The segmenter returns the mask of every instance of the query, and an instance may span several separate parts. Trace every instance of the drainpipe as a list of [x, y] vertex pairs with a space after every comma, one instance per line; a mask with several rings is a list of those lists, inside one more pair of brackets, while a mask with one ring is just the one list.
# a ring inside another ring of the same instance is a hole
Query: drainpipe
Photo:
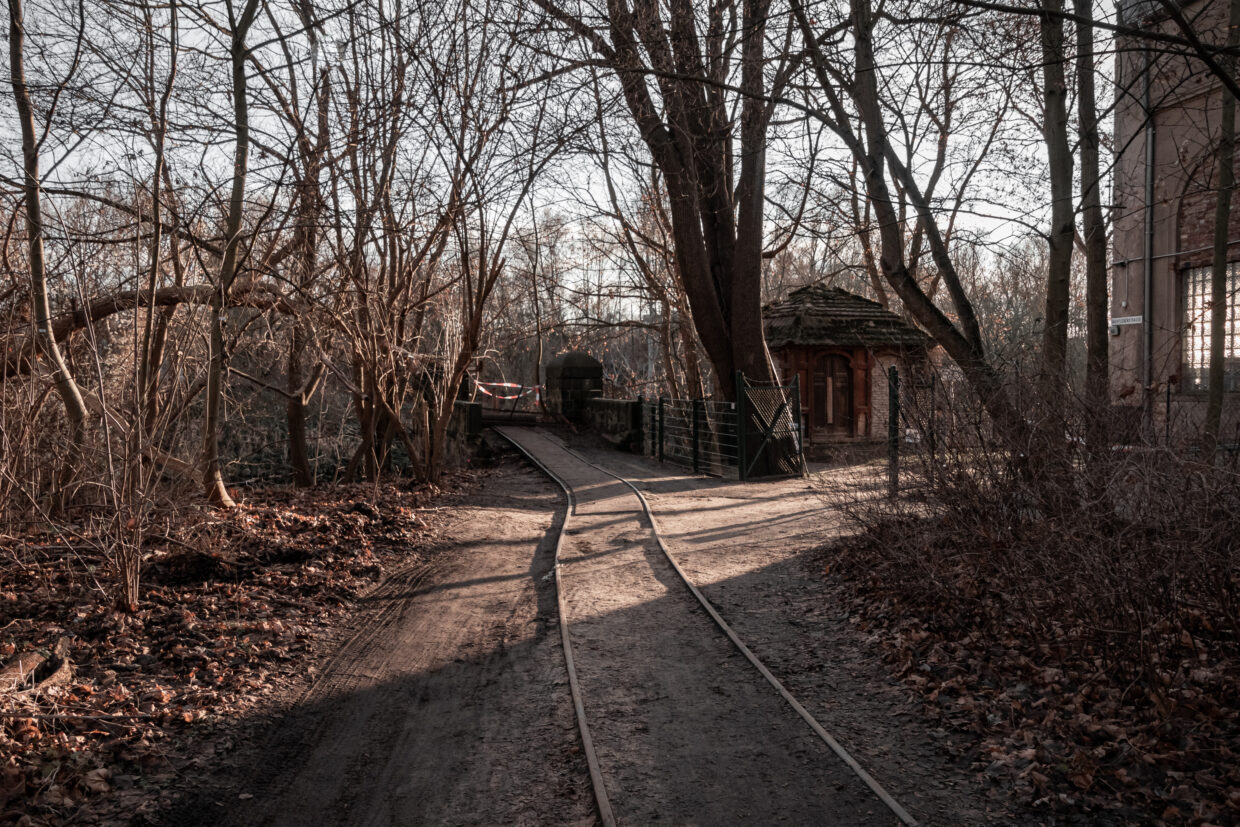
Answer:
[[1144, 284], [1142, 324], [1143, 358], [1144, 416], [1147, 428], [1152, 427], [1154, 394], [1153, 389], [1153, 326], [1152, 321], [1153, 299], [1154, 223], [1153, 219], [1154, 199], [1155, 127], [1151, 99], [1151, 84], [1152, 62], [1151, 52], [1147, 46], [1144, 50], [1143, 108], [1145, 115], [1144, 139], [1145, 143], [1144, 224], [1143, 269]]

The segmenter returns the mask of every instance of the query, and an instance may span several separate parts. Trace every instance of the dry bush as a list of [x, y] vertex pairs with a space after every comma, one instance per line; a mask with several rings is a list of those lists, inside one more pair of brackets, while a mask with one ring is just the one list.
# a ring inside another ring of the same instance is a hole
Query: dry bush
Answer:
[[[837, 488], [831, 496], [861, 532], [827, 551], [830, 572], [853, 583], [862, 622], [879, 628], [905, 675], [941, 707], [952, 696], [971, 714], [963, 724], [978, 733], [1001, 762], [1012, 762], [1035, 800], [1132, 808], [1134, 814], [1236, 818], [1240, 813], [1240, 776], [1230, 755], [1240, 741], [1240, 477], [1228, 454], [1213, 463], [1203, 461], [1193, 432], [1177, 430], [1172, 444], [1141, 440], [1116, 412], [1101, 420], [1076, 409], [1052, 433], [1065, 436], [1050, 448], [1036, 436], [1020, 451], [1000, 443], [963, 394], [954, 397], [939, 388], [933, 410], [922, 387], [904, 400], [909, 440], [902, 445], [907, 485], [896, 500], [869, 488]], [[1085, 446], [1086, 424], [1100, 424], [1094, 450]], [[1046, 413], [1031, 395], [1030, 415]]]

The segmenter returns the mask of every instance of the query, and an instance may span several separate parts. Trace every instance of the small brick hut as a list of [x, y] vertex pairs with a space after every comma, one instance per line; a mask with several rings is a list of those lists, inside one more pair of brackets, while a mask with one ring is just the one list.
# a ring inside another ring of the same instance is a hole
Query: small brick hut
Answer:
[[815, 445], [885, 440], [888, 421], [887, 367], [896, 365], [903, 381], [924, 375], [933, 341], [927, 335], [877, 303], [841, 289], [814, 284], [799, 289], [764, 308], [764, 327], [768, 346], [783, 381], [799, 378], [803, 423], [807, 452]]

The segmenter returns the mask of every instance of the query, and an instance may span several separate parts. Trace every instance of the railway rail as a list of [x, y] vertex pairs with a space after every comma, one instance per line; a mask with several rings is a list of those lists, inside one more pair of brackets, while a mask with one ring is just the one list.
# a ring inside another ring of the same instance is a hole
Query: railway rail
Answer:
[[[561, 488], [567, 500], [567, 510], [556, 537], [554, 570], [562, 643], [574, 708], [600, 820], [607, 827], [618, 824], [602, 759], [587, 714], [588, 703], [574, 650], [562, 555], [565, 539], [577, 530], [573, 524], [578, 510], [579, 497], [572, 478], [564, 469], [575, 467], [564, 463], [574, 463], [587, 467], [625, 487], [638, 504], [650, 536], [682, 585], [731, 645], [780, 697], [786, 710], [790, 709], [868, 791], [888, 814], [882, 823], [889, 823], [892, 816], [901, 824], [913, 827], [918, 823], [812, 715], [743, 641], [689, 577], [673, 556], [660, 533], [657, 520], [643, 493], [630, 481], [588, 460], [560, 443], [540, 437], [530, 429], [495, 427], [496, 432], [509, 442]], [[583, 490], [599, 488], [597, 480], [580, 483]], [[597, 513], [611, 515], [624, 513], [613, 504], [610, 510]], [[550, 456], [548, 452], [561, 452], [563, 456]], [[613, 494], [607, 498], [613, 503], [618, 498]], [[597, 716], [606, 710], [593, 708]]]

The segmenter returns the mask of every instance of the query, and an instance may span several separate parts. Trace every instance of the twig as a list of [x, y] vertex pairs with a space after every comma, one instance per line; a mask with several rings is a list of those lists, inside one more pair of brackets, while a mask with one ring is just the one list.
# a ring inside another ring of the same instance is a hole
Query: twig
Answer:
[[112, 714], [106, 715], [90, 714], [92, 715], [70, 713], [40, 714], [6, 713], [0, 711], [0, 719], [25, 719], [49, 721], [62, 720], [110, 721], [131, 720], [153, 720], [155, 716], [141, 713], [137, 714]]

